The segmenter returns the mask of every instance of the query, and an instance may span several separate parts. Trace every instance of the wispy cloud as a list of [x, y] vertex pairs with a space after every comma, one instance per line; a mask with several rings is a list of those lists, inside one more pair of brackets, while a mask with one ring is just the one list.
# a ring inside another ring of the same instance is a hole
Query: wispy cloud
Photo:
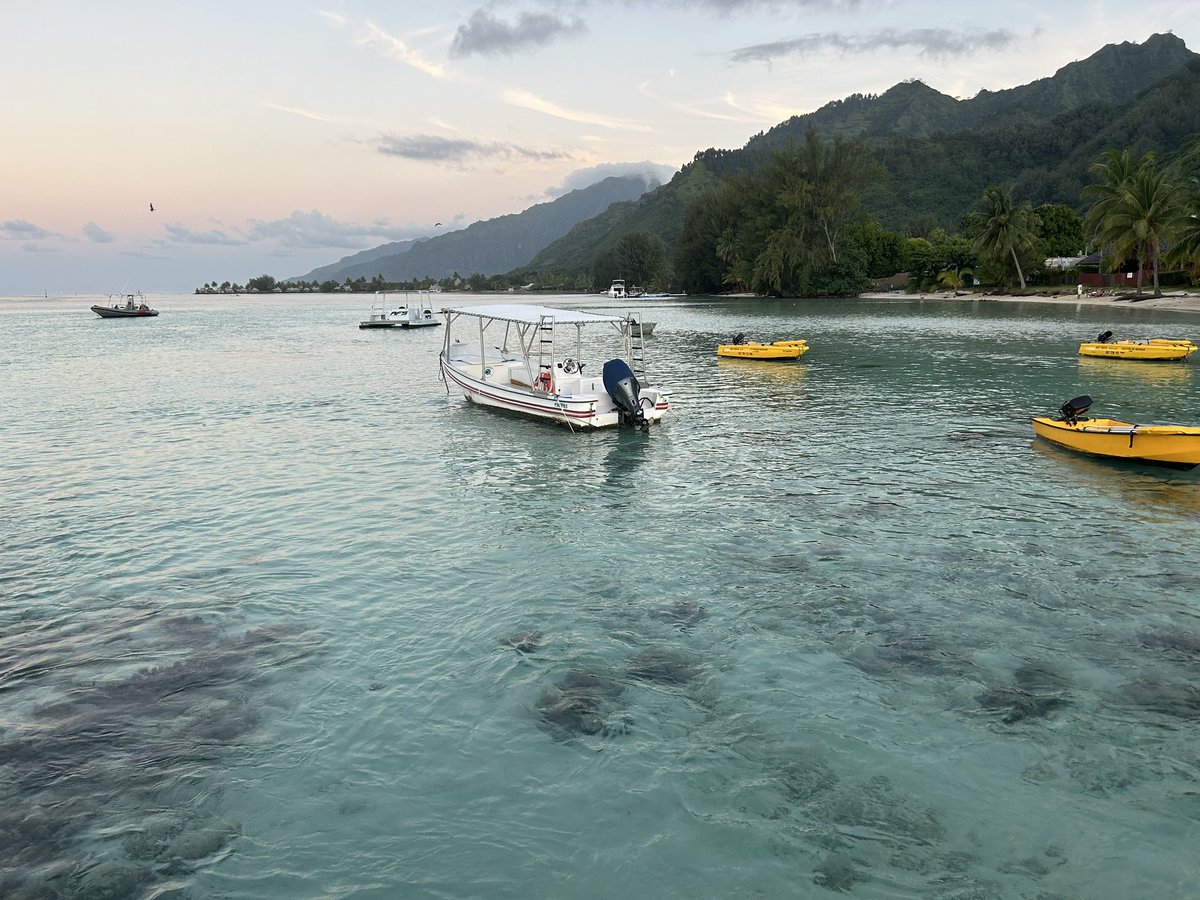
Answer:
[[415, 226], [398, 226], [384, 220], [378, 220], [368, 223], [355, 223], [339, 222], [332, 217], [317, 210], [306, 212], [295, 210], [287, 218], [270, 221], [253, 220], [247, 233], [251, 240], [275, 241], [286, 247], [308, 249], [330, 248], [359, 248], [373, 240], [403, 240], [425, 235], [429, 230]]
[[442, 79], [448, 77], [446, 69], [441, 65], [427, 61], [418, 51], [409, 47], [400, 39], [388, 34], [373, 23], [367, 21], [368, 34], [359, 40], [359, 44], [378, 50], [388, 57], [403, 63], [431, 77]]
[[560, 151], [535, 149], [505, 142], [483, 142], [466, 139], [454, 139], [428, 135], [397, 136], [385, 134], [378, 139], [376, 146], [377, 151], [385, 155], [430, 162], [463, 164], [470, 160], [554, 160], [570, 158], [570, 154]]
[[507, 55], [548, 44], [560, 38], [587, 33], [587, 26], [579, 19], [565, 20], [548, 13], [522, 13], [513, 24], [502, 21], [486, 10], [480, 9], [474, 12], [465, 24], [459, 26], [449, 49], [449, 55], [455, 59], [473, 55]]
[[83, 226], [82, 231], [86, 238], [93, 243], [109, 243], [115, 241], [115, 237], [110, 233], [92, 221], [89, 221]]
[[561, 185], [546, 190], [545, 197], [559, 197], [571, 191], [587, 187], [609, 177], [637, 176], [642, 178], [648, 190], [669, 180], [677, 170], [670, 166], [644, 161], [625, 163], [605, 163], [577, 170], [567, 175]]
[[319, 113], [295, 107], [285, 106], [264, 101], [260, 104], [265, 108], [298, 116], [316, 121], [327, 122], [331, 122], [338, 121], [334, 117]]
[[888, 29], [862, 34], [851, 34], [832, 32], [810, 34], [790, 39], [748, 46], [732, 51], [727, 57], [732, 63], [767, 62], [788, 56], [806, 56], [828, 51], [844, 54], [867, 54], [882, 50], [915, 50], [919, 55], [936, 59], [963, 56], [978, 52], [1007, 49], [1017, 42], [1016, 34], [1007, 29], [953, 31], [942, 27], [904, 30]]
[[0, 239], [19, 241], [41, 240], [57, 238], [58, 235], [25, 220], [8, 220], [0, 222]]
[[324, 18], [332, 24], [339, 27], [343, 27], [347, 24], [348, 20], [346, 16], [338, 12], [326, 10], [316, 10], [317, 14]]
[[569, 121], [618, 130], [644, 132], [650, 132], [651, 128], [647, 125], [606, 117], [591, 113], [566, 108], [521, 89], [510, 89], [503, 92], [503, 100], [513, 106], [532, 110]]
[[220, 245], [233, 246], [245, 244], [245, 240], [227, 235], [223, 230], [215, 229], [205, 232], [195, 230], [178, 223], [168, 223], [164, 228], [171, 242], [200, 245]]

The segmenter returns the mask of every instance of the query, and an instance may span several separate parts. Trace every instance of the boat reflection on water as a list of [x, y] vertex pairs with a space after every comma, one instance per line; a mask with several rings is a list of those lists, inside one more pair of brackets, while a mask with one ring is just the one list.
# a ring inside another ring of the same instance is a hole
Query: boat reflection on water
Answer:
[[1122, 501], [1137, 511], [1140, 520], [1155, 522], [1195, 521], [1200, 518], [1200, 469], [1189, 471], [1174, 470], [1132, 460], [1118, 460], [1087, 455], [1041, 440], [1033, 440], [1031, 447], [1040, 459], [1062, 470], [1061, 481], [1071, 485], [1074, 493], [1091, 498], [1091, 502]]
[[1194, 369], [1191, 365], [1167, 362], [1163, 363], [1150, 363], [1119, 359], [1104, 359], [1093, 357], [1079, 356], [1078, 360], [1079, 374], [1091, 383], [1097, 379], [1104, 378], [1135, 379], [1145, 383], [1178, 384], [1190, 382], [1193, 376]]
[[777, 362], [768, 360], [736, 359], [718, 357], [717, 366], [723, 378], [727, 375], [745, 384], [766, 385], [794, 385], [802, 382], [806, 374], [806, 365], [799, 362], [781, 365]]

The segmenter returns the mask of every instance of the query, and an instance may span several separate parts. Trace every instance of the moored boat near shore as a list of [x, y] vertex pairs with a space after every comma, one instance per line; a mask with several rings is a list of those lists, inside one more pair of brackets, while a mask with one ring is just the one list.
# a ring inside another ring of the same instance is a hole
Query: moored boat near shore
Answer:
[[1152, 361], [1186, 360], [1198, 347], [1191, 341], [1183, 339], [1155, 339], [1144, 341], [1122, 340], [1112, 340], [1112, 331], [1106, 331], [1098, 336], [1097, 341], [1080, 343], [1079, 354], [1084, 356]]
[[777, 341], [767, 344], [745, 340], [744, 335], [738, 335], [731, 344], [718, 345], [716, 353], [719, 357], [767, 360], [792, 360], [797, 359], [809, 350], [806, 340], [801, 339]]
[[1175, 425], [1141, 425], [1105, 418], [1089, 418], [1084, 415], [1092, 403], [1091, 397], [1084, 395], [1070, 400], [1062, 405], [1059, 418], [1033, 417], [1032, 424], [1036, 435], [1054, 443], [1087, 454], [1118, 459], [1143, 462], [1180, 469], [1191, 469], [1200, 463], [1200, 427]]

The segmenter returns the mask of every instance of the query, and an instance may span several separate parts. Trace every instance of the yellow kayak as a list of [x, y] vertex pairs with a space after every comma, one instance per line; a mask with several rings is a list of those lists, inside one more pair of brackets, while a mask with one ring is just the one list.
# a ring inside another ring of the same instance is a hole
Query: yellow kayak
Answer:
[[744, 358], [766, 360], [787, 360], [796, 359], [803, 355], [809, 349], [805, 340], [791, 340], [789, 341], [778, 341], [768, 344], [753, 342], [733, 344], [725, 344], [717, 346], [717, 355], [723, 357]]
[[1079, 354], [1086, 356], [1154, 361], [1183, 360], [1197, 350], [1197, 346], [1189, 340], [1165, 339], [1155, 339], [1147, 341], [1101, 341], [1080, 343]]
[[1200, 427], [1175, 425], [1141, 425], [1105, 418], [1091, 418], [1083, 415], [1091, 404], [1091, 397], [1083, 396], [1069, 401], [1062, 406], [1060, 418], [1034, 417], [1032, 423], [1035, 434], [1054, 443], [1084, 453], [1112, 458], [1145, 462], [1181, 469], [1190, 469], [1200, 464]]

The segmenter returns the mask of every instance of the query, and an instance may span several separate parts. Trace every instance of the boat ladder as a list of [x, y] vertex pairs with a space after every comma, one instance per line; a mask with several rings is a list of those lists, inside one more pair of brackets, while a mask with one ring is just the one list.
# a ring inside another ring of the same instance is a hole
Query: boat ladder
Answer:
[[645, 381], [644, 344], [642, 322], [639, 318], [635, 320], [630, 318], [629, 327], [629, 342], [631, 369], [639, 379]]
[[550, 383], [553, 383], [554, 339], [554, 317], [550, 315], [540, 315], [538, 330], [538, 374], [535, 384], [543, 372], [547, 373], [550, 377]]

